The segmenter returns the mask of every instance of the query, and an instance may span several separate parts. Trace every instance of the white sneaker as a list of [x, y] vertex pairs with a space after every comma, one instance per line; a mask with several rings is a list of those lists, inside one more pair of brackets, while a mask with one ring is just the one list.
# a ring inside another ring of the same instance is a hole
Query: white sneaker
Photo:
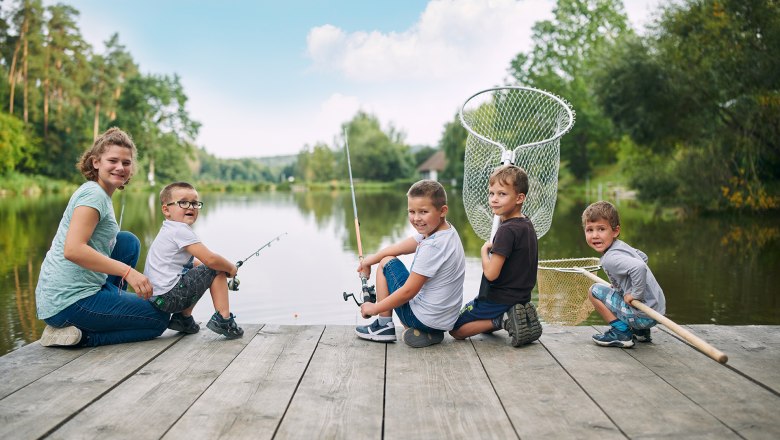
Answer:
[[40, 345], [47, 347], [52, 346], [73, 346], [81, 342], [82, 334], [81, 330], [74, 326], [68, 326], [59, 328], [47, 325], [44, 330], [42, 335], [39, 341]]
[[379, 319], [375, 319], [372, 323], [366, 326], [357, 326], [355, 330], [357, 336], [363, 339], [382, 342], [389, 342], [396, 341], [396, 335], [394, 323], [392, 320], [384, 325], [379, 324]]

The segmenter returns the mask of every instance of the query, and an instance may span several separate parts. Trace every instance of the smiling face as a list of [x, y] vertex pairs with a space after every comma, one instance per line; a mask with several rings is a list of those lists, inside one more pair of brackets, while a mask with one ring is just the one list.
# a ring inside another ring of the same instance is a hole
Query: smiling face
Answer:
[[198, 191], [188, 188], [175, 188], [171, 193], [171, 198], [163, 203], [162, 211], [166, 219], [191, 225], [198, 219], [199, 210], [191, 207], [181, 208], [177, 202], [182, 201], [186, 201], [195, 202], [199, 201]]
[[514, 217], [520, 217], [522, 205], [526, 198], [525, 194], [517, 192], [514, 185], [501, 183], [500, 181], [496, 181], [489, 186], [489, 204], [494, 214], [499, 216], [502, 221]]
[[446, 204], [439, 209], [435, 207], [430, 197], [408, 197], [408, 211], [409, 221], [416, 231], [425, 237], [429, 236], [435, 232], [445, 223], [445, 219], [448, 208]]
[[591, 248], [602, 254], [609, 248], [620, 233], [620, 228], [619, 224], [614, 230], [607, 219], [599, 219], [594, 221], [586, 221], [584, 229], [586, 241]]
[[97, 172], [97, 183], [105, 190], [107, 194], [112, 195], [115, 190], [125, 184], [132, 174], [132, 151], [128, 148], [116, 145], [109, 145], [104, 152], [98, 158], [92, 159], [92, 166]]

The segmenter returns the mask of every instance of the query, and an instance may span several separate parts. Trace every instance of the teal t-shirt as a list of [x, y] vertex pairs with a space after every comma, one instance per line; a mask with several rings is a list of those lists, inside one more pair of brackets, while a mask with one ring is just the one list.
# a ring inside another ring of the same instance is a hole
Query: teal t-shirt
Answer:
[[80, 186], [72, 196], [60, 222], [55, 236], [42, 264], [36, 291], [37, 316], [42, 320], [55, 315], [75, 302], [98, 292], [106, 282], [107, 274], [88, 270], [64, 258], [64, 244], [74, 210], [80, 206], [87, 206], [95, 209], [99, 214], [99, 221], [87, 244], [103, 255], [110, 256], [114, 246], [119, 229], [115, 216], [111, 199], [98, 183], [90, 181]]

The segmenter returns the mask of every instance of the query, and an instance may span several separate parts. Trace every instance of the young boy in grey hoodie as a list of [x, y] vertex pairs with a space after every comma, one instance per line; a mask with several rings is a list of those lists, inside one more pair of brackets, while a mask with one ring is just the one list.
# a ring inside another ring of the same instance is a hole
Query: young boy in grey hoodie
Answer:
[[646, 254], [618, 239], [620, 232], [620, 222], [617, 210], [610, 202], [600, 201], [589, 205], [582, 214], [582, 221], [586, 240], [589, 246], [603, 255], [600, 260], [603, 270], [607, 273], [611, 286], [600, 284], [593, 284], [589, 290], [589, 297], [597, 312], [611, 325], [607, 331], [593, 336], [594, 343], [602, 346], [628, 348], [633, 347], [635, 339], [641, 342], [651, 342], [650, 330], [657, 322], [629, 304], [634, 300], [638, 300], [662, 315], [665, 314], [665, 298], [662, 290], [647, 264], [648, 258]]

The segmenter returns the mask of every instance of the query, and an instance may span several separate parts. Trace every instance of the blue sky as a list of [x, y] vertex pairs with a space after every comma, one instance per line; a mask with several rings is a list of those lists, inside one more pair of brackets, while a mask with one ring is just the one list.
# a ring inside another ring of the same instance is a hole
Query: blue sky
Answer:
[[[446, 122], [451, 120], [464, 100], [478, 91], [503, 82], [510, 61], [518, 52], [530, 50], [531, 27], [536, 21], [552, 17], [553, 0], [275, 0], [156, 0], [60, 0], [80, 10], [79, 24], [82, 34], [98, 54], [103, 51], [103, 42], [116, 32], [144, 73], [179, 74], [189, 99], [187, 107], [192, 118], [203, 124], [196, 143], [219, 157], [266, 156], [297, 153], [304, 145], [323, 142], [334, 146], [342, 124], [361, 109], [376, 115], [385, 128], [390, 124], [406, 134], [406, 143], [435, 146]], [[642, 28], [661, 0], [625, 0], [626, 11], [634, 27]]]

